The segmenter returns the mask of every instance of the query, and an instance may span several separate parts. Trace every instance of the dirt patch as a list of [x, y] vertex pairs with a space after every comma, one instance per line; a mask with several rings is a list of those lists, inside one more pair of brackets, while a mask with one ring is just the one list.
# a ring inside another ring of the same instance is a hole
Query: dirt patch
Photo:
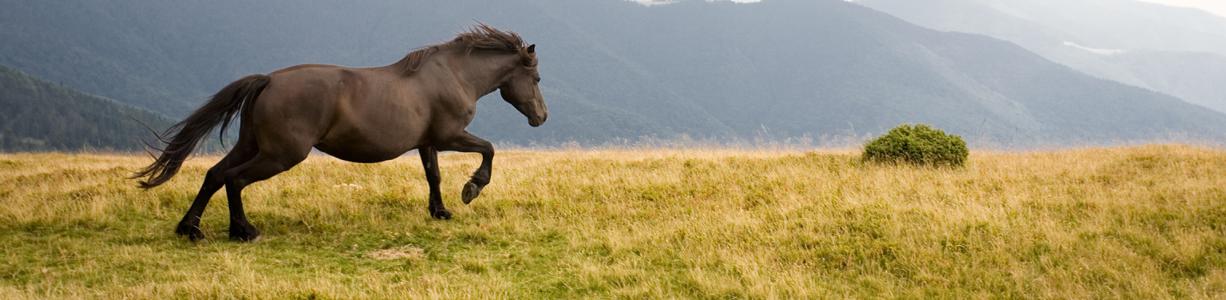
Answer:
[[399, 247], [372, 251], [366, 254], [367, 257], [377, 260], [398, 260], [402, 259], [413, 260], [419, 260], [425, 257], [423, 249], [416, 247], [407, 245]]

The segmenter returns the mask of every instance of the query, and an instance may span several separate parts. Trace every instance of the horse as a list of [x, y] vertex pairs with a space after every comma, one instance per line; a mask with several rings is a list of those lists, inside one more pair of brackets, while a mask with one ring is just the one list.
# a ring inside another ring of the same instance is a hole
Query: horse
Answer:
[[540, 81], [534, 44], [528, 46], [518, 34], [479, 23], [446, 42], [417, 49], [393, 64], [380, 67], [358, 68], [313, 64], [292, 66], [267, 74], [249, 75], [227, 85], [185, 119], [156, 136], [163, 145], [153, 163], [133, 174], [142, 189], [151, 189], [170, 180], [204, 137], [220, 124], [222, 136], [234, 117], [239, 116], [239, 137], [228, 153], [207, 171], [199, 192], [174, 232], [195, 241], [205, 238], [200, 228], [201, 216], [212, 195], [225, 186], [230, 215], [229, 238], [238, 241], [253, 241], [261, 232], [250, 223], [243, 209], [242, 192], [245, 187], [288, 170], [307, 158], [312, 148], [346, 161], [362, 163], [374, 163], [394, 159], [414, 149], [418, 150], [429, 186], [428, 215], [444, 221], [453, 217], [442, 202], [437, 152], [442, 151], [481, 153], [481, 163], [462, 190], [462, 201], [468, 205], [490, 181], [494, 151], [491, 143], [465, 130], [474, 117], [478, 99], [498, 89], [503, 99], [525, 116], [530, 126], [537, 127], [547, 121], [548, 111], [538, 85]]

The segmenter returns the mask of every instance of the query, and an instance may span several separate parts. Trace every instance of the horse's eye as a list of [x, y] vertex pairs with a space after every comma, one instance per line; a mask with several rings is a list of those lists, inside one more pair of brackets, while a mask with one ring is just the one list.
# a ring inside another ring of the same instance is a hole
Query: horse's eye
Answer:
[[538, 83], [542, 80], [541, 79], [540, 77], [534, 77], [535, 82]]

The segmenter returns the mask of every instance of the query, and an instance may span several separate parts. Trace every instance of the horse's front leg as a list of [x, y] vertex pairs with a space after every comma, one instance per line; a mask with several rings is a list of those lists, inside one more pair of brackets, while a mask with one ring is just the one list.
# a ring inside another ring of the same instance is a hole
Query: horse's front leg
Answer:
[[440, 185], [440, 179], [439, 168], [437, 158], [437, 150], [433, 147], [422, 147], [418, 149], [425, 172], [426, 178], [429, 185], [429, 204], [428, 208], [431, 216], [437, 219], [445, 220], [450, 219], [452, 215], [445, 207], [442, 200]]
[[439, 148], [443, 150], [466, 152], [474, 152], [482, 154], [482, 162], [469, 181], [464, 186], [462, 194], [462, 199], [465, 204], [469, 204], [471, 201], [479, 196], [481, 191], [490, 181], [492, 170], [492, 162], [494, 154], [494, 149], [491, 143], [485, 140], [475, 136], [465, 131], [454, 139], [446, 142]]

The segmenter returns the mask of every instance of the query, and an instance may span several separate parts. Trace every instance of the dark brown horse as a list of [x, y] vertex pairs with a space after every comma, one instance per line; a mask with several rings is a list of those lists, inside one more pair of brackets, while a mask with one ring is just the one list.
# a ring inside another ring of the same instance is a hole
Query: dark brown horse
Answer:
[[227, 85], [200, 108], [162, 135], [165, 147], [155, 161], [135, 175], [146, 189], [160, 185], [175, 175], [183, 162], [207, 134], [220, 124], [222, 133], [235, 115], [241, 116], [238, 141], [224, 158], [209, 170], [194, 202], [176, 228], [177, 233], [195, 240], [205, 237], [199, 227], [201, 216], [211, 196], [225, 186], [230, 210], [230, 238], [242, 241], [254, 240], [260, 233], [246, 218], [240, 196], [244, 187], [286, 171], [305, 159], [313, 147], [343, 160], [370, 163], [393, 159], [418, 148], [430, 189], [428, 210], [435, 219], [450, 219], [452, 214], [444, 207], [439, 186], [438, 151], [478, 152], [482, 155], [481, 164], [463, 188], [462, 197], [465, 204], [472, 201], [490, 180], [494, 150], [492, 144], [464, 130], [474, 117], [477, 99], [498, 89], [503, 98], [525, 116], [532, 127], [546, 122], [548, 112], [537, 84], [540, 79], [534, 45], [527, 46], [517, 34], [481, 24], [448, 42], [416, 50], [394, 64], [370, 68], [350, 68], [326, 65], [298, 65], [265, 75], [251, 75]]

